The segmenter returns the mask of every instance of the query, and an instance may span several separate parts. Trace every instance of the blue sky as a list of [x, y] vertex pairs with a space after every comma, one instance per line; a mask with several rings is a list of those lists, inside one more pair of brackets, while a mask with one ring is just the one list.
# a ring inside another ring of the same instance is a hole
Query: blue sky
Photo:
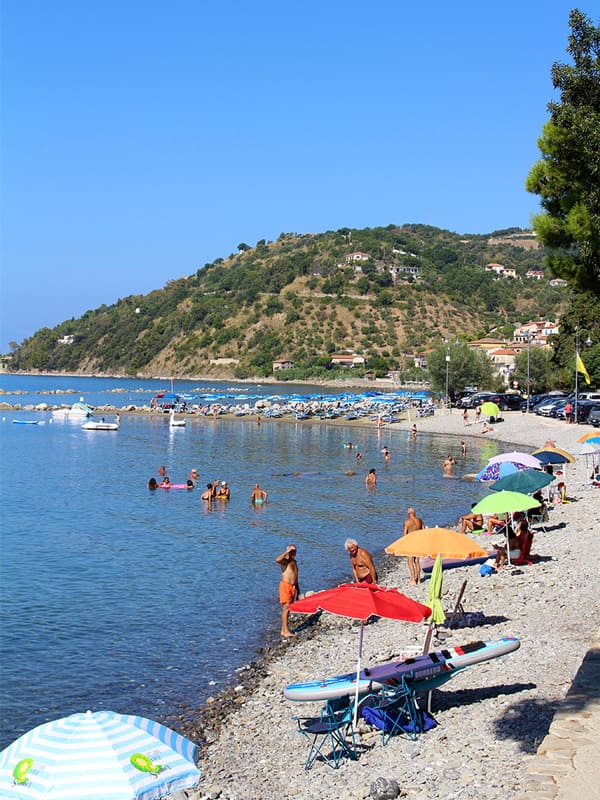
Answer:
[[[567, 61], [568, 17], [572, 2], [550, 0], [406, 3], [401, 0], [294, 1], [116, 0], [1, 0], [2, 92], [2, 263], [0, 353], [37, 331], [128, 295], [151, 291], [247, 244], [288, 231], [308, 232], [412, 222], [429, 224], [463, 233], [483, 233], [506, 227], [528, 227], [539, 200], [523, 189], [527, 172], [539, 155], [536, 144], [553, 94], [550, 72], [553, 61]], [[593, 5], [587, 0], [576, 6], [595, 21]]]

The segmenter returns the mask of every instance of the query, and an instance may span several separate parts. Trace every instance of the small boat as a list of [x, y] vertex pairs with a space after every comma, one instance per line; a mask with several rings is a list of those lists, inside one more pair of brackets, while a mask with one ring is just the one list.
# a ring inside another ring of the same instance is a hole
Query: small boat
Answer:
[[40, 424], [40, 420], [25, 420], [13, 419], [12, 422], [13, 424], [30, 425], [35, 425]]
[[63, 408], [52, 410], [52, 417], [75, 418], [90, 417], [93, 413], [93, 408], [84, 402], [76, 402], [69, 408]]
[[103, 419], [99, 421], [91, 421], [85, 422], [82, 426], [82, 430], [88, 430], [115, 431], [119, 430], [120, 426], [120, 421], [111, 422], [107, 422]]

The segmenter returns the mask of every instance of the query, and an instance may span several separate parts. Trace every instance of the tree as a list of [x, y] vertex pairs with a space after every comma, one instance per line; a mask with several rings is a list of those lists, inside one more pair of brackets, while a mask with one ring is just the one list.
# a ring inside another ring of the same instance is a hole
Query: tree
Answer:
[[534, 227], [539, 239], [548, 249], [548, 264], [555, 274], [569, 281], [572, 287], [591, 291], [600, 297], [600, 27], [595, 27], [585, 15], [576, 9], [570, 12], [569, 24], [571, 31], [567, 50], [574, 64], [553, 63], [552, 72], [553, 86], [561, 92], [560, 102], [551, 101], [548, 105], [550, 116], [537, 143], [543, 158], [532, 167], [526, 181], [527, 191], [540, 195], [543, 212], [534, 217]]
[[237, 249], [238, 251], [243, 252], [247, 251], [251, 249], [249, 245], [243, 242], [237, 245]]
[[[521, 351], [515, 358], [515, 369], [512, 378], [517, 381], [521, 390], [526, 393], [533, 394], [543, 392], [552, 388], [551, 382], [550, 361], [552, 355], [549, 351], [537, 346], [532, 346]], [[528, 358], [529, 360], [529, 391], [528, 388]]]
[[[432, 386], [436, 390], [445, 392], [446, 384], [446, 363], [448, 367], [448, 390], [451, 397], [471, 384], [483, 390], [492, 385], [493, 377], [493, 365], [487, 354], [461, 343], [461, 344], [442, 345], [431, 353], [428, 357], [428, 369]], [[449, 361], [445, 362], [448, 354]]]

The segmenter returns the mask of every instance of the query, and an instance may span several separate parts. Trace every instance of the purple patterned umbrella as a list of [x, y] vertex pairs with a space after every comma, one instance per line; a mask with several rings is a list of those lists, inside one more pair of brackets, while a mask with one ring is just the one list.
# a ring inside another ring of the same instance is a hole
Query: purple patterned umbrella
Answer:
[[502, 462], [498, 463], [489, 464], [478, 473], [475, 476], [475, 480], [485, 482], [496, 481], [508, 475], [513, 474], [519, 471], [519, 466], [510, 462]]

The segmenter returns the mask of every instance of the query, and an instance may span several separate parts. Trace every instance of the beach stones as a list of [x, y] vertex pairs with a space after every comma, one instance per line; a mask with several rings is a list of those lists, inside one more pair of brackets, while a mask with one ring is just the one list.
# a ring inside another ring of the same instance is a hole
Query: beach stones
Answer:
[[375, 800], [393, 800], [399, 796], [401, 792], [399, 785], [394, 779], [389, 779], [382, 777], [380, 777], [371, 783], [369, 797]]

